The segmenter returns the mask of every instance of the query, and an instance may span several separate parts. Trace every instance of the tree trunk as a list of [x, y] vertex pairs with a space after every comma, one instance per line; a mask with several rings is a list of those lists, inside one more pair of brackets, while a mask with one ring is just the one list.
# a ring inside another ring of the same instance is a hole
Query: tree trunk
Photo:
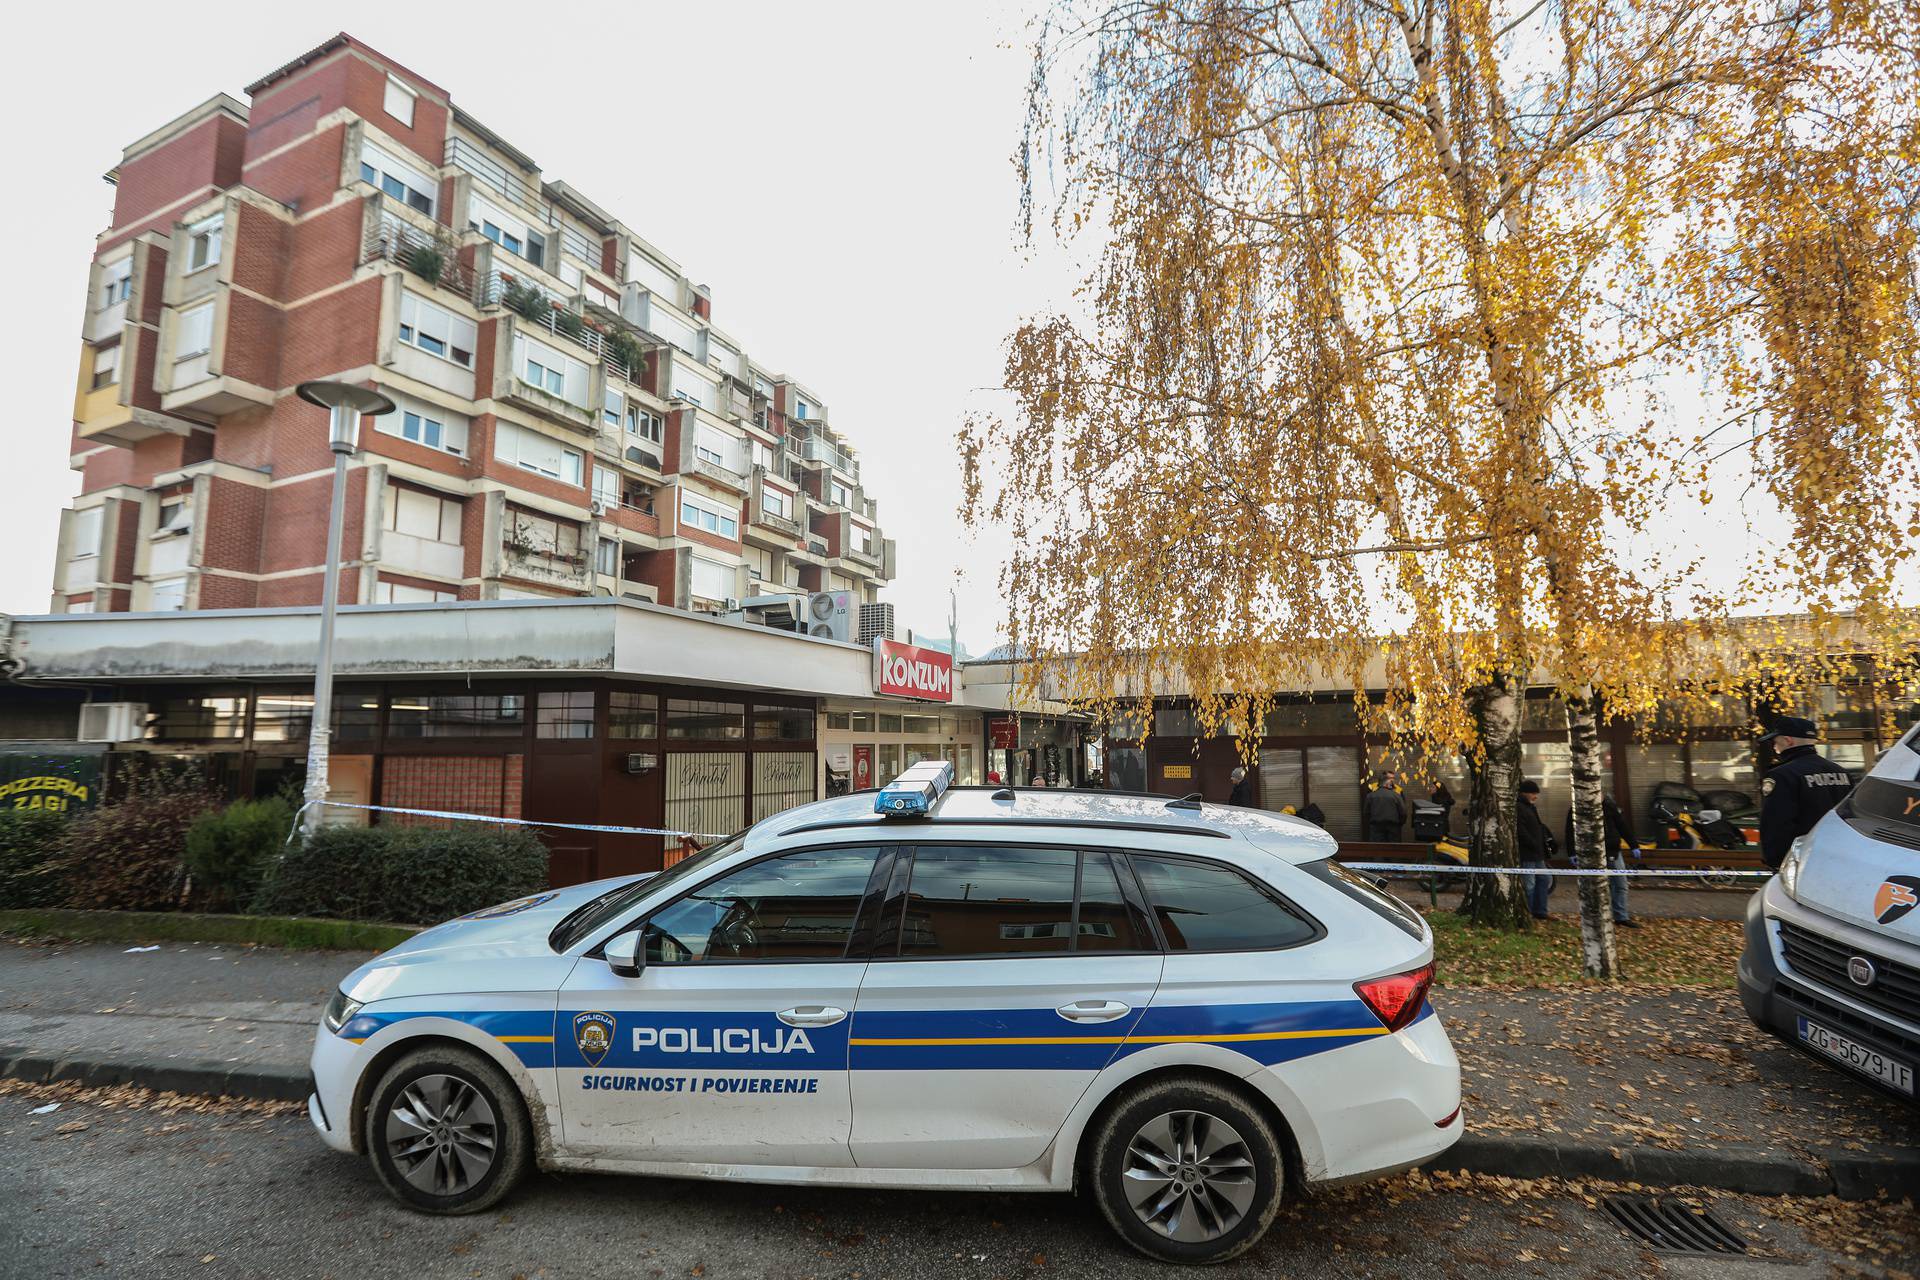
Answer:
[[[1590, 689], [1567, 699], [1567, 717], [1572, 779], [1573, 866], [1584, 869], [1603, 869], [1607, 866], [1602, 795], [1601, 760], [1596, 699]], [[1578, 877], [1583, 963], [1586, 976], [1610, 979], [1618, 977], [1618, 964], [1607, 880], [1599, 877]]]
[[[1468, 705], [1479, 735], [1481, 758], [1474, 775], [1469, 814], [1470, 865], [1509, 868], [1515, 867], [1515, 810], [1520, 769], [1520, 683], [1505, 673], [1467, 691]], [[1531, 927], [1531, 917], [1525, 902], [1522, 877], [1514, 874], [1470, 874], [1459, 912], [1475, 924], [1517, 931]]]

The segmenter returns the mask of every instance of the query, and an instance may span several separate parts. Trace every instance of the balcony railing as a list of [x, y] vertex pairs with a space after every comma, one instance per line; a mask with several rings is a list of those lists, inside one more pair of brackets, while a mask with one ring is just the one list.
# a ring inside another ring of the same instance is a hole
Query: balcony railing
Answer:
[[798, 451], [801, 457], [807, 460], [824, 463], [839, 470], [858, 481], [859, 475], [859, 462], [851, 453], [823, 439], [809, 435], [800, 439]]
[[467, 172], [527, 212], [533, 213], [547, 226], [559, 225], [552, 206], [532, 184], [473, 144], [457, 136], [450, 136], [447, 141], [445, 162]]
[[473, 300], [477, 293], [475, 276], [471, 268], [459, 261], [453, 243], [384, 212], [377, 222], [368, 229], [362, 248], [361, 262], [386, 261], [402, 266], [414, 275]]
[[580, 313], [567, 307], [563, 301], [533, 281], [498, 271], [488, 271], [480, 280], [476, 290], [476, 305], [484, 309], [505, 304], [508, 288], [518, 286], [538, 292], [549, 304], [532, 316], [516, 311], [529, 326], [572, 341], [586, 348], [606, 369], [631, 382], [635, 371], [616, 355], [605, 334], [587, 323]]

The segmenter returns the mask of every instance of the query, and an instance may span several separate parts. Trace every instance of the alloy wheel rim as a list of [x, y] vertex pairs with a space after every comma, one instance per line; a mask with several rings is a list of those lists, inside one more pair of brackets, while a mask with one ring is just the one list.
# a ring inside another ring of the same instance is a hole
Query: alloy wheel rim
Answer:
[[1221, 1238], [1238, 1227], [1253, 1204], [1257, 1187], [1257, 1170], [1244, 1139], [1232, 1125], [1215, 1116], [1199, 1111], [1173, 1111], [1157, 1116], [1141, 1126], [1128, 1145], [1121, 1176], [1127, 1200], [1142, 1224], [1157, 1234], [1182, 1243], [1203, 1243]]
[[389, 1154], [402, 1176], [413, 1186], [436, 1196], [457, 1196], [477, 1184], [493, 1166], [497, 1149], [498, 1131], [494, 1111], [484, 1095], [469, 1081], [448, 1074], [429, 1074], [407, 1083], [389, 1109], [384, 1130]]

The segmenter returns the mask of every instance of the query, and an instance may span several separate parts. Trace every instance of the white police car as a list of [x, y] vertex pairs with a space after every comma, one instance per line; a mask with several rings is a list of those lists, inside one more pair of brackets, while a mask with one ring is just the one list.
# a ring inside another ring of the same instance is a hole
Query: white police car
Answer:
[[945, 770], [904, 822], [876, 814], [898, 790], [841, 797], [781, 813], [656, 875], [547, 892], [435, 927], [353, 972], [326, 1011], [313, 1054], [312, 1121], [333, 1148], [366, 1154], [397, 1198], [427, 1212], [468, 1213], [498, 1202], [532, 1166], [845, 1186], [1090, 1192], [1117, 1231], [1142, 1252], [1181, 1263], [1222, 1261], [1260, 1238], [1288, 1186], [1354, 1181], [1418, 1165], [1461, 1135], [1459, 1064], [1427, 996], [1434, 965], [1431, 938], [1419, 916], [1331, 861], [1333, 841], [1316, 827], [1278, 815], [1141, 796], [945, 787]]
[[1794, 841], [1777, 875], [1749, 900], [1739, 982], [1743, 1005], [1752, 1021], [1818, 1058], [1849, 1070], [1910, 1103], [1920, 1099], [1920, 851], [1920, 724], [1881, 757], [1854, 789], [1805, 836]]

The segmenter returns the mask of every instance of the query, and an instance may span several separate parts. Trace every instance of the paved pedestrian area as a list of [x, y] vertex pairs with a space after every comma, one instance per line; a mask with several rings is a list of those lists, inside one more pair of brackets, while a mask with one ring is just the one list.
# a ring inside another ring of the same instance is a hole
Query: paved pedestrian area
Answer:
[[[838, 1277], [843, 1278], [1167, 1277], [1169, 1269], [1126, 1250], [1087, 1202], [1057, 1195], [929, 1194], [789, 1188], [585, 1175], [539, 1175], [499, 1209], [467, 1218], [421, 1217], [392, 1204], [364, 1162], [323, 1149], [292, 1108], [201, 1104], [175, 1111], [110, 1090], [76, 1097], [71, 1087], [0, 1082], [0, 1277], [276, 1277], [619, 1277], [623, 1280]], [[1604, 1280], [1657, 1276], [1727, 1280], [1897, 1276], [1920, 1252], [1911, 1210], [1880, 1204], [1710, 1194], [1680, 1197], [1707, 1204], [1753, 1246], [1749, 1259], [1684, 1259], [1656, 1253], [1617, 1227], [1600, 1209], [1600, 1184], [1417, 1174], [1288, 1203], [1261, 1246], [1208, 1276], [1322, 1278], [1488, 1276]], [[34, 1117], [30, 1109], [63, 1094], [59, 1111]]]

